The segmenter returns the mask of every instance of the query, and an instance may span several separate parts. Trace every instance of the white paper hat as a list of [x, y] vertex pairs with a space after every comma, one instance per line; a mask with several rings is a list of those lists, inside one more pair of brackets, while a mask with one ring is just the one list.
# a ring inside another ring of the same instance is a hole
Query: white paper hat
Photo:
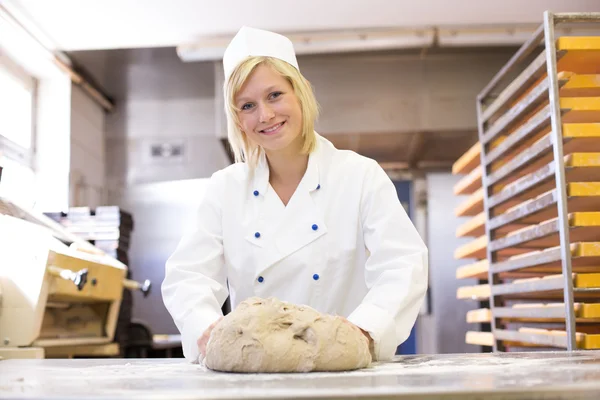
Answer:
[[292, 65], [299, 70], [299, 68], [294, 49], [293, 44], [288, 38], [282, 35], [268, 31], [247, 27], [242, 27], [229, 44], [224, 53], [223, 64], [226, 82], [237, 66], [247, 58], [251, 56], [266, 56], [276, 58], [284, 61]]

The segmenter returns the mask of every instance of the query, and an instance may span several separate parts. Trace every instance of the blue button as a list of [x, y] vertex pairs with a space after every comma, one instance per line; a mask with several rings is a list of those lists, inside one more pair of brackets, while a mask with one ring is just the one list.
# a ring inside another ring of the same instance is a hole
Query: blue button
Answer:
[[257, 238], [259, 238], [261, 236], [260, 232], [257, 232], [253, 235]]
[[258, 196], [259, 194], [260, 193], [256, 190], [253, 192], [254, 196]]
[[315, 232], [318, 228], [318, 225], [314, 224], [313, 223], [312, 228]]
[[318, 274], [314, 274], [313, 277], [314, 280], [318, 280], [319, 279], [319, 275]]
[[264, 281], [264, 278], [261, 276], [258, 277], [258, 282], [261, 283]]
[[318, 190], [322, 187], [320, 186], [322, 185], [318, 184], [316, 189]]

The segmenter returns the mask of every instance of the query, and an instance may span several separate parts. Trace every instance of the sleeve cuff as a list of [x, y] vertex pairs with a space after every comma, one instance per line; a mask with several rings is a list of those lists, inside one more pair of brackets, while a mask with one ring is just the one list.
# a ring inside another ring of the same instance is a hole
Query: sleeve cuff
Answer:
[[200, 363], [200, 353], [197, 342], [207, 328], [214, 322], [222, 316], [222, 314], [207, 310], [205, 310], [200, 317], [196, 312], [186, 318], [183, 328], [181, 332], [183, 353], [185, 358], [192, 363]]
[[395, 354], [397, 346], [394, 320], [389, 312], [371, 304], [361, 304], [356, 309], [347, 319], [360, 328], [369, 333], [374, 343], [374, 361], [386, 361], [391, 359]]

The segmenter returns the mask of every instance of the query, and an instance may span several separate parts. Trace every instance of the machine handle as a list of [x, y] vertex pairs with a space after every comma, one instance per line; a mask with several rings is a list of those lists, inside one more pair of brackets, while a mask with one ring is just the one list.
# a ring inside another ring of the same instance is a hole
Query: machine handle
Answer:
[[124, 287], [129, 289], [132, 290], [139, 290], [142, 292], [144, 297], [147, 297], [150, 292], [151, 286], [151, 281], [147, 279], [142, 283], [133, 280], [125, 279], [124, 278], [123, 283]]
[[47, 269], [50, 274], [63, 279], [72, 281], [80, 292], [87, 282], [88, 272], [86, 268], [80, 270], [76, 272], [66, 269], [61, 268], [56, 266], [50, 265]]

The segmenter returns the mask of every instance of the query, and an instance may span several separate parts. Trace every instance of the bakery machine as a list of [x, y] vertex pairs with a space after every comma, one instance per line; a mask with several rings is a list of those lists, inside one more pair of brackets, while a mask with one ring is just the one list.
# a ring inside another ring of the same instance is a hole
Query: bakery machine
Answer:
[[127, 278], [127, 266], [90, 243], [65, 229], [61, 224], [42, 214], [38, 214], [5, 198], [0, 198], [0, 358], [63, 358], [119, 355], [119, 345], [113, 341], [124, 290], [141, 290], [146, 296], [151, 288], [150, 280], [142, 283]]

